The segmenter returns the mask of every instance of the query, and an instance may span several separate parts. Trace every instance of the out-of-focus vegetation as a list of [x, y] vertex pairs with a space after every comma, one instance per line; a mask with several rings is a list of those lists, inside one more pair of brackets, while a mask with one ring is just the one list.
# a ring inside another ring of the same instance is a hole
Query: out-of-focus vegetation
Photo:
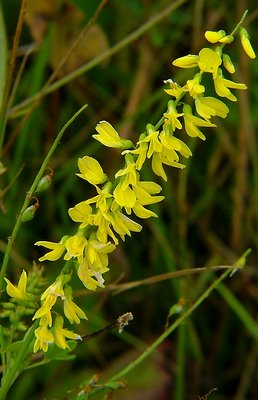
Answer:
[[[252, 249], [245, 268], [226, 280], [148, 359], [126, 376], [128, 388], [116, 391], [111, 398], [123, 400], [207, 399], [222, 400], [257, 400], [258, 362], [258, 326], [257, 319], [258, 285], [257, 259], [258, 243], [258, 157], [257, 137], [258, 117], [258, 59], [251, 62], [243, 53], [240, 43], [235, 43], [231, 57], [237, 67], [237, 80], [248, 84], [248, 90], [237, 94], [238, 103], [226, 102], [230, 109], [228, 118], [217, 121], [217, 128], [208, 130], [206, 142], [189, 140], [183, 131], [182, 136], [192, 150], [193, 156], [183, 171], [168, 170], [168, 181], [163, 187], [166, 200], [154, 207], [160, 218], [147, 220], [142, 231], [127, 239], [111, 257], [107, 287], [92, 294], [77, 283], [76, 300], [86, 312], [89, 320], [81, 323], [78, 330], [82, 336], [101, 328], [125, 312], [131, 311], [135, 318], [120, 336], [114, 332], [104, 333], [93, 340], [80, 343], [75, 350], [76, 359], [68, 361], [57, 361], [27, 371], [19, 378], [9, 394], [9, 399], [70, 399], [83, 381], [87, 384], [94, 374], [112, 375], [131, 361], [161, 334], [165, 326], [177, 317], [170, 308], [178, 302], [185, 310], [220, 273], [210, 271], [155, 283], [155, 275], [191, 268], [233, 264], [248, 248]], [[23, 224], [17, 236], [7, 272], [16, 282], [23, 268], [29, 269], [42, 253], [33, 245], [36, 240], [57, 241], [64, 234], [73, 233], [74, 226], [67, 213], [67, 209], [83, 199], [94, 195], [76, 177], [78, 157], [87, 155], [99, 158], [107, 171], [116, 171], [119, 167], [119, 153], [108, 151], [90, 138], [97, 123], [104, 118], [117, 127], [122, 137], [136, 139], [149, 123], [155, 124], [166, 109], [168, 97], [164, 92], [163, 80], [170, 78], [179, 83], [185, 82], [191, 72], [173, 67], [171, 63], [175, 58], [188, 54], [197, 54], [205, 44], [204, 31], [209, 30], [232, 30], [245, 10], [249, 10], [245, 23], [256, 51], [258, 47], [257, 27], [258, 7], [255, 0], [240, 0], [223, 2], [216, 0], [183, 0], [171, 12], [172, 1], [131, 0], [127, 2], [116, 0], [106, 1], [94, 22], [99, 0], [28, 0], [11, 85], [14, 90], [8, 106], [8, 119], [2, 154], [0, 198], [0, 249], [3, 253], [24, 198], [56, 134], [68, 119], [84, 104], [88, 104], [86, 111], [69, 127], [48, 165], [55, 173], [51, 187], [38, 196], [40, 205], [33, 220]], [[9, 49], [11, 49], [22, 0], [4, 0], [2, 4]], [[119, 292], [109, 288], [116, 284], [143, 279], [154, 276], [153, 283]], [[59, 64], [90, 20], [90, 27], [60, 68]], [[52, 281], [58, 273], [58, 264], [45, 263], [45, 274]], [[145, 169], [145, 179], [153, 179], [153, 171]], [[145, 26], [147, 20], [154, 23]]]

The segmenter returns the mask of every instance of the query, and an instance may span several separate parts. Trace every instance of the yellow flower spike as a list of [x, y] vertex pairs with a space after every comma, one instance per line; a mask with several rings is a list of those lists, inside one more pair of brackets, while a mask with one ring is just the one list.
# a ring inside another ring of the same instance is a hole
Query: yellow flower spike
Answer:
[[92, 137], [100, 142], [107, 147], [125, 149], [130, 149], [134, 147], [133, 143], [129, 140], [121, 138], [118, 133], [113, 127], [111, 124], [106, 121], [102, 121], [97, 124], [96, 128], [95, 128], [98, 133], [99, 134], [92, 135]]
[[218, 96], [223, 97], [225, 97], [232, 101], [237, 101], [237, 97], [233, 95], [229, 89], [229, 88], [243, 90], [247, 89], [247, 85], [240, 83], [236, 83], [227, 79], [223, 78], [222, 70], [219, 67], [217, 76], [214, 80], [214, 84], [215, 90]]
[[235, 72], [235, 68], [234, 65], [231, 60], [228, 54], [223, 54], [222, 56], [223, 64], [227, 71], [232, 74]]
[[189, 55], [178, 58], [172, 62], [173, 65], [177, 67], [184, 68], [190, 68], [198, 66], [199, 56], [197, 55], [193, 55], [189, 54]]
[[65, 290], [64, 307], [64, 314], [71, 324], [75, 323], [79, 324], [80, 323], [80, 319], [87, 319], [87, 317], [83, 310], [77, 305], [72, 301], [72, 290], [70, 286], [67, 286]]
[[229, 111], [228, 107], [221, 101], [219, 99], [212, 97], [207, 97], [201, 96], [196, 98], [195, 103], [196, 110], [199, 115], [205, 119], [209, 119], [213, 116], [218, 116], [224, 118], [226, 117]]
[[233, 42], [234, 40], [234, 36], [230, 35], [229, 35], [222, 37], [219, 41], [220, 43], [225, 44], [229, 44]]
[[192, 114], [192, 110], [190, 105], [185, 104], [183, 109], [184, 113], [185, 129], [187, 134], [192, 137], [199, 137], [203, 140], [207, 139], [206, 138], [202, 132], [197, 128], [199, 127], [215, 127], [217, 126], [209, 121], [206, 121], [193, 115]]
[[248, 33], [246, 29], [242, 27], [241, 27], [239, 32], [242, 46], [247, 55], [252, 59], [253, 59], [257, 56], [256, 55], [254, 51], [250, 42]]
[[224, 30], [221, 30], [217, 31], [206, 31], [205, 33], [205, 37], [209, 42], [214, 44], [215, 43], [219, 42], [219, 40], [226, 36], [226, 32]]
[[48, 328], [47, 325], [40, 325], [35, 331], [36, 340], [34, 346], [33, 351], [35, 354], [38, 350], [42, 350], [46, 353], [48, 349], [48, 345], [54, 342], [54, 337], [53, 335]]
[[104, 183], [107, 179], [107, 177], [102, 168], [98, 162], [98, 161], [93, 158], [88, 156], [84, 156], [83, 158], [79, 158], [78, 162], [78, 166], [81, 173], [76, 175], [94, 185], [96, 185]]
[[6, 289], [7, 294], [14, 299], [25, 300], [27, 296], [26, 290], [27, 282], [27, 274], [25, 270], [24, 269], [19, 279], [18, 284], [17, 286], [13, 285], [7, 278], [4, 278], [7, 284]]
[[198, 65], [202, 73], [204, 72], [208, 72], [213, 74], [213, 78], [215, 78], [217, 74], [218, 68], [221, 65], [222, 61], [220, 56], [217, 51], [215, 51], [209, 48], [203, 48], [199, 53], [199, 58]]
[[57, 315], [55, 320], [54, 329], [53, 334], [54, 332], [54, 341], [57, 346], [62, 349], [66, 349], [67, 347], [69, 350], [69, 346], [66, 340], [66, 338], [78, 341], [78, 340], [82, 340], [81, 336], [69, 330], [63, 328], [63, 325], [64, 321], [62, 317], [63, 316]]
[[66, 237], [65, 237], [61, 240], [62, 241], [58, 243], [46, 241], [37, 241], [35, 244], [35, 245], [40, 246], [46, 247], [46, 248], [51, 250], [51, 251], [47, 253], [38, 260], [41, 262], [47, 260], [54, 261], [60, 258], [65, 250], [65, 246], [63, 242], [64, 241]]

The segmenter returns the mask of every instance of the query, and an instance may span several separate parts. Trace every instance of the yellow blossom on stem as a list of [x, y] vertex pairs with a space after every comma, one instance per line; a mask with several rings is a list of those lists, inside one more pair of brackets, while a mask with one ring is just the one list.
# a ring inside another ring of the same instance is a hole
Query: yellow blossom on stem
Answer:
[[40, 258], [39, 257], [39, 261], [43, 261], [47, 260], [54, 261], [60, 258], [65, 250], [65, 246], [64, 243], [67, 237], [66, 235], [65, 237], [63, 237], [61, 241], [58, 243], [46, 241], [38, 241], [34, 244], [38, 246], [43, 246], [47, 248], [48, 249], [52, 250]]
[[165, 92], [170, 95], [176, 98], [176, 100], [180, 99], [184, 93], [185, 92], [185, 88], [180, 86], [178, 83], [175, 82], [174, 83], [172, 79], [167, 79], [169, 80], [164, 80], [164, 83], [170, 85], [170, 88], [168, 89], [164, 89]]
[[88, 201], [84, 201], [77, 204], [72, 208], [68, 208], [68, 213], [71, 218], [74, 222], [78, 222], [82, 224], [80, 224], [80, 228], [83, 228], [87, 226], [87, 225], [91, 225], [93, 222], [92, 208], [88, 203]]
[[184, 68], [190, 68], [198, 66], [199, 56], [195, 55], [193, 55], [189, 54], [189, 55], [178, 58], [172, 62], [173, 65], [177, 67]]
[[204, 86], [200, 84], [201, 75], [200, 74], [196, 74], [193, 79], [187, 81], [185, 86], [191, 97], [195, 98], [199, 95], [205, 92], [205, 88]]
[[76, 304], [72, 301], [72, 290], [70, 286], [67, 286], [65, 290], [64, 307], [64, 314], [71, 324], [75, 323], [79, 324], [80, 323], [80, 319], [87, 319], [87, 317], [83, 310]]
[[205, 72], [212, 73], [213, 75], [213, 80], [217, 75], [217, 73], [218, 69], [222, 62], [222, 60], [219, 54], [215, 51], [209, 48], [203, 48], [199, 53], [199, 58], [198, 65], [202, 73]]
[[87, 243], [87, 239], [86, 239], [81, 231], [80, 230], [77, 234], [68, 238], [65, 243], [65, 247], [67, 252], [65, 256], [64, 257], [65, 260], [69, 260], [73, 257], [78, 258], [78, 260], [80, 260], [83, 254], [85, 247]]
[[96, 203], [96, 207], [101, 210], [104, 211], [105, 211], [108, 209], [109, 205], [108, 206], [109, 201], [113, 196], [110, 192], [112, 188], [112, 184], [111, 182], [107, 182], [102, 189], [101, 189], [96, 186], [95, 185], [98, 195], [93, 197], [93, 198], [88, 199], [86, 202], [88, 204]]
[[92, 135], [93, 138], [99, 141], [104, 145], [108, 147], [115, 148], [125, 149], [129, 149], [134, 147], [132, 142], [129, 140], [120, 138], [118, 132], [114, 129], [112, 125], [106, 121], [102, 121], [97, 124], [96, 129], [97, 133], [99, 134]]
[[93, 158], [88, 156], [84, 156], [83, 158], [79, 158], [78, 162], [78, 166], [81, 173], [76, 175], [87, 181], [90, 183], [95, 185], [104, 183], [107, 179], [107, 177], [102, 168], [98, 162], [98, 161]]
[[193, 115], [192, 112], [191, 106], [185, 104], [183, 108], [184, 114], [185, 129], [187, 134], [192, 137], [197, 137], [197, 136], [204, 140], [205, 140], [205, 136], [204, 135], [198, 128], [199, 127], [215, 127], [217, 126], [209, 121], [206, 121]]
[[215, 43], [219, 42], [225, 35], [226, 37], [226, 32], [224, 30], [221, 30], [217, 31], [206, 31], [205, 33], [205, 37], [209, 42], [214, 44]]
[[224, 54], [222, 55], [223, 65], [229, 73], [233, 74], [235, 72], [235, 68], [234, 65], [231, 60], [228, 54]]
[[54, 338], [53, 334], [49, 330], [47, 325], [43, 323], [44, 321], [42, 323], [35, 331], [36, 340], [34, 344], [33, 352], [35, 353], [39, 350], [44, 350], [42, 351], [47, 352], [49, 344], [53, 343], [54, 342]]
[[232, 101], [237, 101], [237, 98], [232, 93], [229, 89], [229, 88], [243, 90], [247, 89], [246, 85], [242, 83], [236, 83], [227, 79], [226, 80], [223, 76], [222, 71], [219, 67], [218, 72], [218, 73], [215, 79], [214, 80], [214, 84], [215, 90], [218, 96], [223, 97], [225, 97]]
[[182, 125], [178, 118], [184, 115], [182, 114], [184, 113], [178, 113], [176, 107], [175, 102], [172, 100], [171, 99], [168, 103], [168, 108], [166, 113], [164, 113], [165, 121], [171, 125], [173, 133], [176, 129], [182, 129]]
[[254, 51], [250, 42], [248, 33], [246, 29], [242, 27], [240, 27], [240, 31], [239, 31], [241, 42], [242, 45], [244, 50], [248, 56], [252, 59], [254, 59], [256, 56]]
[[16, 286], [11, 283], [7, 278], [4, 278], [7, 284], [6, 289], [7, 294], [14, 299], [25, 300], [27, 296], [28, 296], [26, 292], [27, 280], [27, 274], [25, 270], [23, 270], [18, 282], [18, 285]]
[[57, 315], [55, 321], [53, 333], [54, 337], [54, 341], [57, 346], [62, 349], [66, 349], [67, 347], [69, 350], [69, 346], [66, 340], [66, 339], [70, 339], [75, 340], [77, 341], [82, 339], [80, 335], [73, 332], [67, 329], [64, 329], [63, 326], [64, 321], [62, 317], [63, 316]]
[[102, 268], [102, 269], [98, 271], [94, 271], [91, 267], [86, 257], [80, 264], [77, 273], [79, 278], [87, 289], [95, 291], [97, 287], [104, 287], [104, 280], [102, 275], [110, 269], [106, 268]]
[[212, 97], [208, 97], [200, 96], [195, 99], [195, 104], [196, 110], [199, 115], [205, 119], [209, 119], [213, 116], [218, 116], [224, 118], [226, 117], [229, 111], [228, 107], [220, 100], [216, 98]]

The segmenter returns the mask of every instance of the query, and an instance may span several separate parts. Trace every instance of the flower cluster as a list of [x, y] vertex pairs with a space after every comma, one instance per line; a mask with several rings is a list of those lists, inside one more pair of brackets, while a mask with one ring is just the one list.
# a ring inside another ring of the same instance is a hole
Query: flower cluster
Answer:
[[[59, 242], [39, 241], [35, 245], [43, 246], [49, 250], [39, 261], [64, 259], [68, 262], [72, 261], [72, 268], [87, 289], [92, 290], [104, 286], [103, 274], [108, 271], [108, 255], [116, 249], [120, 239], [125, 240], [126, 235], [131, 236], [131, 232], [140, 232], [142, 228], [132, 215], [144, 219], [157, 216], [148, 206], [162, 201], [165, 197], [160, 194], [162, 187], [155, 182], [143, 180], [141, 172], [145, 162], [150, 162], [154, 174], [166, 181], [167, 175], [164, 166], [170, 166], [182, 169], [184, 165], [180, 162], [180, 157], [188, 158], [192, 154], [188, 146], [174, 134], [184, 129], [189, 136], [206, 139], [200, 128], [217, 127], [210, 119], [217, 117], [225, 118], [230, 110], [220, 98], [225, 98], [232, 101], [238, 100], [230, 89], [246, 90], [246, 85], [225, 78], [225, 72], [234, 73], [235, 68], [228, 54], [224, 52], [225, 45], [233, 41], [234, 35], [228, 35], [223, 31], [205, 33], [206, 39], [213, 44], [217, 44], [215, 48], [204, 47], [197, 55], [188, 55], [175, 60], [172, 65], [183, 68], [198, 68], [198, 72], [182, 86], [169, 79], [164, 82], [170, 86], [164, 91], [173, 98], [168, 101], [167, 109], [156, 126], [147, 123], [145, 132], [141, 134], [136, 144], [121, 138], [119, 134], [109, 122], [103, 120], [97, 124], [93, 138], [107, 147], [119, 149], [124, 161], [123, 167], [117, 171], [113, 177], [108, 177], [97, 160], [87, 155], [78, 159], [79, 177], [95, 187], [96, 195], [89, 199], [85, 199], [68, 210], [69, 216], [77, 225], [76, 233], [71, 236], [65, 235]], [[41, 305], [32, 319], [39, 319], [39, 327], [35, 330], [36, 340], [33, 351], [41, 349], [47, 352], [48, 344], [54, 342], [61, 348], [68, 347], [65, 338], [79, 339], [80, 336], [63, 328], [63, 317], [58, 313], [52, 329], [52, 309], [59, 297], [63, 302], [64, 314], [71, 323], [79, 323], [81, 318], [86, 318], [85, 314], [72, 300], [72, 288], [68, 284], [72, 272], [67, 273], [65, 268], [53, 284], [49, 286], [41, 296]], [[251, 58], [255, 57], [245, 29], [241, 27], [240, 34], [244, 49]], [[205, 85], [202, 80], [204, 74], [211, 76], [216, 97], [207, 95]]]

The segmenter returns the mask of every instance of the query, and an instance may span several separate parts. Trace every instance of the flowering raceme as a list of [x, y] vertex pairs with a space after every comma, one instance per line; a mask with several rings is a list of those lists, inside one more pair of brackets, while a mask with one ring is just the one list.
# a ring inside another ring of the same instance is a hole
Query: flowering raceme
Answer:
[[[81, 319], [87, 319], [86, 315], [73, 300], [72, 287], [68, 285], [74, 272], [88, 290], [95, 290], [104, 286], [105, 281], [103, 275], [109, 271], [109, 257], [119, 244], [119, 239], [125, 240], [126, 235], [131, 236], [131, 232], [140, 232], [142, 228], [141, 224], [134, 220], [133, 213], [139, 220], [158, 216], [148, 207], [165, 199], [161, 194], [162, 188], [157, 182], [142, 180], [142, 171], [146, 163], [150, 163], [153, 173], [165, 181], [168, 179], [165, 168], [169, 166], [183, 169], [184, 165], [181, 161], [181, 157], [188, 158], [193, 154], [181, 136], [185, 133], [190, 136], [205, 139], [203, 129], [216, 127], [212, 117], [226, 118], [230, 108], [224, 103], [224, 98], [233, 101], [238, 100], [230, 89], [245, 90], [247, 85], [226, 78], [226, 74], [234, 74], [235, 67], [228, 54], [223, 49], [235, 39], [233, 34], [227, 35], [224, 30], [219, 31], [207, 31], [204, 36], [214, 47], [205, 47], [196, 55], [189, 55], [178, 58], [173, 62], [174, 66], [188, 69], [195, 68], [193, 76], [182, 86], [170, 79], [164, 81], [168, 88], [164, 89], [169, 98], [167, 108], [156, 125], [148, 124], [135, 145], [131, 140], [123, 139], [115, 128], [108, 121], [102, 121], [97, 124], [93, 138], [105, 146], [117, 149], [123, 158], [123, 165], [112, 177], [105, 173], [99, 162], [94, 158], [86, 155], [78, 160], [79, 173], [76, 175], [93, 187], [96, 194], [69, 208], [68, 213], [73, 222], [78, 225], [74, 235], [65, 235], [59, 242], [37, 241], [36, 245], [45, 247], [49, 251], [38, 260], [43, 261], [54, 261], [63, 258], [67, 263], [53, 284], [49, 286], [41, 296], [41, 305], [32, 319], [39, 319], [39, 326], [35, 332], [35, 340], [34, 351], [42, 350], [47, 351], [49, 345], [54, 343], [62, 349], [69, 347], [65, 339], [80, 340], [80, 335], [63, 328], [64, 318], [55, 311], [54, 327], [52, 321], [53, 308], [57, 302], [62, 303], [64, 315], [71, 324], [79, 323]], [[7, 291], [12, 297], [23, 298], [26, 293], [26, 278], [24, 274], [16, 287], [7, 280]], [[246, 29], [240, 28], [240, 36], [244, 50], [250, 58], [255, 57]], [[213, 84], [215, 89], [211, 94], [203, 79], [204, 73]]]

